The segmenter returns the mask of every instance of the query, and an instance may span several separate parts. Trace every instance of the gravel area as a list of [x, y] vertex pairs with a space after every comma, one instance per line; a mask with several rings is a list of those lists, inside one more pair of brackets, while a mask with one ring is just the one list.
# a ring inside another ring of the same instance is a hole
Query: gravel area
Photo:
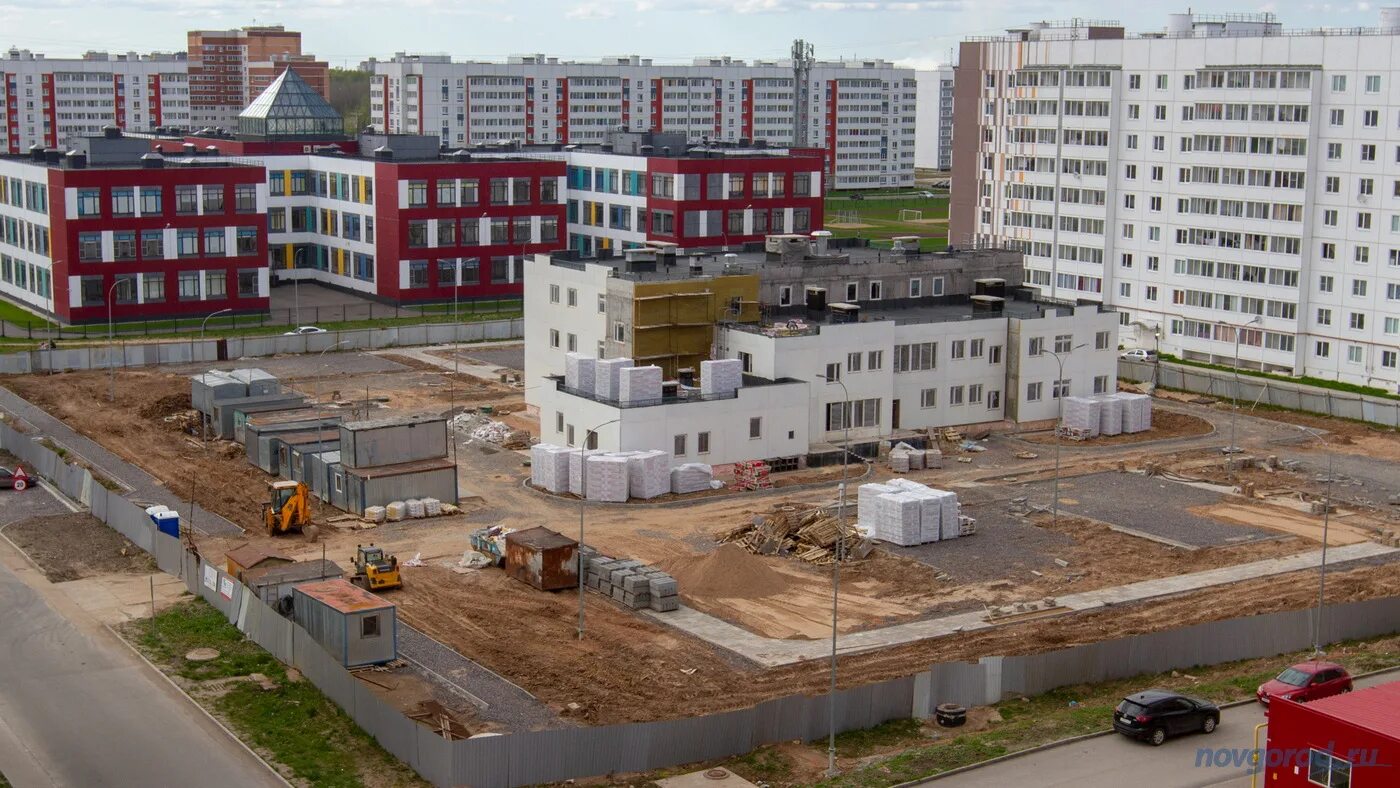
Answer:
[[[1106, 472], [1062, 479], [1060, 483], [1061, 510], [1200, 547], [1218, 546], [1277, 537], [1275, 532], [1222, 522], [1190, 513], [1187, 508], [1217, 504], [1226, 498], [1222, 494], [1178, 482], [1126, 473]], [[1034, 504], [1048, 505], [1052, 496], [1052, 481], [1018, 485]]]
[[483, 347], [466, 347], [462, 352], [463, 357], [474, 359], [484, 364], [518, 370], [523, 370], [524, 360], [523, 344]]
[[1056, 549], [1072, 546], [1075, 542], [1070, 536], [1037, 527], [1006, 511], [1006, 503], [964, 505], [963, 513], [977, 519], [977, 532], [974, 536], [910, 547], [883, 544], [881, 548], [893, 554], [915, 560], [948, 573], [956, 584], [997, 581], [1026, 571], [1052, 566]]
[[398, 637], [400, 656], [411, 661], [415, 668], [425, 668], [432, 673], [419, 670], [428, 680], [450, 684], [448, 688], [467, 693], [488, 705], [486, 709], [475, 708], [475, 713], [480, 719], [495, 723], [513, 731], [568, 727], [548, 706], [524, 690], [448, 647], [400, 622]]
[[241, 359], [217, 362], [206, 362], [195, 365], [183, 365], [172, 370], [184, 374], [196, 374], [212, 369], [254, 368], [263, 369], [281, 380], [292, 381], [302, 378], [338, 375], [338, 376], [381, 373], [397, 373], [406, 370], [405, 366], [375, 354], [356, 352], [327, 351], [324, 355], [313, 354]]

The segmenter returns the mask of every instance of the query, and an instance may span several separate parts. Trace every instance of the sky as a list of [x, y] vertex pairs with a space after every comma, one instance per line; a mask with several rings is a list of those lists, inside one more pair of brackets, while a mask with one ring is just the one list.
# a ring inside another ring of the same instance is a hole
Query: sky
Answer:
[[[399, 51], [450, 55], [455, 59], [494, 60], [521, 53], [541, 53], [566, 59], [587, 60], [609, 55], [639, 54], [661, 63], [686, 63], [698, 56], [728, 55], [744, 59], [785, 57], [794, 38], [813, 43], [818, 59], [882, 58], [921, 69], [949, 62], [958, 42], [967, 36], [993, 35], [1030, 21], [1082, 18], [1118, 20], [1133, 32], [1161, 30], [1168, 13], [1185, 10], [1190, 0], [1136, 0], [1132, 2], [1065, 0], [139, 0], [51, 0], [40, 4], [0, 0], [0, 46], [27, 48], [53, 57], [78, 55], [89, 50], [150, 52], [184, 50], [186, 30], [232, 28], [254, 24], [280, 24], [303, 33], [303, 49], [339, 67], [352, 67], [367, 57], [387, 58]], [[1211, 13], [1273, 11], [1287, 28], [1376, 26], [1380, 3], [1246, 2], [1234, 5], [1214, 0], [1207, 9]]]

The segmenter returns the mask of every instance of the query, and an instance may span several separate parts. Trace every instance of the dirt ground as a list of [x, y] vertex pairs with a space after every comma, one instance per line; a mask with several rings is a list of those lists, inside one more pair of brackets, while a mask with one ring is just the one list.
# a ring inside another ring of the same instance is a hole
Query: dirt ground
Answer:
[[147, 574], [156, 571], [154, 559], [117, 532], [86, 512], [34, 517], [5, 526], [5, 534], [42, 568], [48, 580], [55, 583], [117, 573]]
[[[1214, 428], [1207, 420], [1188, 414], [1160, 408], [1154, 410], [1152, 416], [1152, 427], [1148, 430], [1137, 433], [1124, 433], [1112, 436], [1102, 435], [1079, 442], [1065, 441], [1066, 444], [1074, 446], [1093, 446], [1126, 445], [1151, 441], [1209, 434]], [[1054, 431], [1020, 434], [1019, 439], [1032, 443], [1050, 445], [1055, 443]]]

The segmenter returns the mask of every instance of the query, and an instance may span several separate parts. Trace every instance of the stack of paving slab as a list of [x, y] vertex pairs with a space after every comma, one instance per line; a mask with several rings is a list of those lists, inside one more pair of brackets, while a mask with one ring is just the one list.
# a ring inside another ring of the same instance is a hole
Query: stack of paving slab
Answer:
[[589, 500], [612, 502], [627, 502], [629, 495], [629, 456], [608, 453], [606, 454], [595, 454], [587, 458], [587, 471], [585, 483], [585, 497]]
[[537, 444], [531, 447], [531, 482], [533, 486], [554, 493], [569, 492], [570, 453], [578, 453], [575, 449], [549, 444]]
[[1123, 402], [1117, 393], [1103, 396], [1099, 399], [1100, 405], [1099, 434], [1107, 436], [1117, 435], [1123, 433]]
[[955, 493], [934, 489], [916, 482], [897, 478], [885, 483], [870, 483], [858, 487], [858, 527], [866, 534], [876, 539], [904, 546], [909, 546], [955, 538], [960, 535], [960, 508]]
[[700, 463], [686, 463], [671, 469], [670, 474], [670, 482], [671, 492], [678, 494], [691, 493], [711, 489], [711, 483], [713, 479], [713, 471], [711, 465]]
[[585, 555], [586, 568], [585, 585], [589, 588], [612, 598], [631, 609], [649, 608], [659, 612], [676, 611], [679, 607], [678, 586], [676, 580], [665, 572], [634, 559], [616, 559], [600, 554]]
[[596, 360], [596, 373], [594, 383], [594, 393], [597, 398], [602, 400], [615, 401], [620, 398], [620, 374], [622, 369], [634, 367], [634, 359], [626, 358], [614, 358]]
[[700, 370], [701, 377], [700, 386], [702, 395], [728, 395], [733, 393], [742, 385], [743, 363], [740, 359], [723, 359], [701, 361]]
[[570, 352], [565, 354], [565, 387], [589, 393], [594, 392], [595, 384], [597, 359], [593, 356], [576, 352]]
[[619, 385], [617, 398], [622, 404], [658, 402], [662, 399], [663, 372], [659, 366], [651, 365], [639, 367], [624, 367], [619, 370]]
[[671, 491], [670, 455], [661, 449], [641, 452], [634, 452], [627, 458], [628, 468], [628, 486], [630, 497], [644, 499], [655, 498]]
[[1065, 429], [1081, 430], [1091, 437], [1099, 434], [1101, 427], [1102, 401], [1086, 397], [1066, 397], [1062, 404], [1062, 422]]
[[923, 449], [917, 449], [904, 442], [899, 442], [889, 452], [890, 467], [893, 472], [900, 473], [925, 469], [926, 453]]
[[586, 458], [604, 453], [600, 450], [594, 449], [581, 451], [576, 449], [568, 452], [568, 492], [583, 497], [584, 491], [583, 487], [584, 483], [583, 464]]
[[1151, 397], [1145, 394], [1121, 393], [1116, 395], [1123, 404], [1122, 423], [1122, 431], [1126, 433], [1134, 433], [1150, 430], [1152, 422], [1152, 404]]

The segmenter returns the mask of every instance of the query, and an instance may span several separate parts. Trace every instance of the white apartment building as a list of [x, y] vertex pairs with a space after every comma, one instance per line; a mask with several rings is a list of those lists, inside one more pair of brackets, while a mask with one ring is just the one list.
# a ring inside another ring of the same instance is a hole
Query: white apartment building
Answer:
[[950, 239], [956, 245], [994, 242], [1016, 246], [1025, 253], [1026, 283], [1055, 298], [1099, 300], [1116, 308], [1135, 335], [1127, 343], [1151, 348], [1158, 333], [1161, 350], [1192, 359], [1232, 364], [1238, 334], [1242, 366], [1400, 390], [1400, 10], [1383, 10], [1377, 29], [1285, 31], [1272, 14], [1173, 15], [1163, 33], [1127, 34], [1113, 22], [1079, 22], [1066, 28], [1040, 23], [1002, 37], [963, 42], [956, 77], [957, 115]]
[[187, 67], [183, 54], [153, 54], [89, 52], [81, 58], [46, 58], [43, 54], [12, 48], [0, 56], [0, 105], [5, 108], [6, 123], [0, 125], [0, 151], [16, 154], [26, 153], [33, 144], [56, 148], [70, 138], [101, 135], [103, 126], [114, 125], [121, 129], [144, 130], [160, 126], [189, 127], [190, 115]]
[[882, 60], [813, 61], [805, 68], [805, 100], [794, 101], [795, 70], [791, 60], [749, 62], [728, 58], [698, 58], [691, 66], [659, 65], [638, 56], [609, 58], [595, 62], [577, 62], [539, 55], [513, 56], [505, 62], [454, 62], [447, 56], [397, 54], [389, 61], [368, 61], [363, 67], [372, 71], [370, 107], [374, 128], [399, 133], [438, 134], [448, 146], [514, 140], [530, 143], [601, 143], [608, 129], [683, 133], [690, 140], [752, 141], [763, 146], [820, 148], [826, 155], [826, 169], [835, 174], [829, 188], [848, 189], [912, 186], [915, 155], [915, 73]]
[[916, 72], [917, 117], [916, 122], [915, 167], [949, 172], [952, 165], [953, 104], [954, 69], [950, 66]]

